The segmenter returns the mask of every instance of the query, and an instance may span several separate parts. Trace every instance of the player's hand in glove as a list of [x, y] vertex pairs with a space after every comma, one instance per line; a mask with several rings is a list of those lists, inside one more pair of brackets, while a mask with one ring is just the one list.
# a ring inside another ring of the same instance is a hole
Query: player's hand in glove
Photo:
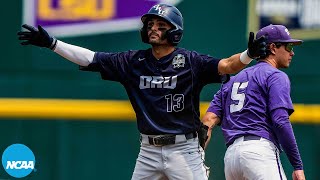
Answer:
[[266, 36], [261, 36], [260, 38], [256, 39], [254, 39], [254, 33], [252, 32], [250, 32], [249, 36], [248, 47], [247, 54], [250, 58], [254, 59], [264, 57], [266, 56], [266, 50], [267, 42], [266, 44], [267, 38]]
[[200, 146], [204, 149], [205, 149], [205, 145], [208, 139], [208, 131], [209, 127], [205, 125], [201, 122], [201, 124], [199, 130], [197, 131], [198, 135], [198, 138]]
[[49, 35], [42, 27], [43, 26], [38, 25], [38, 29], [35, 28], [35, 27], [26, 24], [22, 25], [22, 27], [30, 31], [21, 31], [17, 33], [18, 37], [18, 39], [22, 41], [21, 44], [22, 45], [34, 45], [36, 46], [49, 48], [53, 50], [55, 47], [57, 41], [54, 37]]

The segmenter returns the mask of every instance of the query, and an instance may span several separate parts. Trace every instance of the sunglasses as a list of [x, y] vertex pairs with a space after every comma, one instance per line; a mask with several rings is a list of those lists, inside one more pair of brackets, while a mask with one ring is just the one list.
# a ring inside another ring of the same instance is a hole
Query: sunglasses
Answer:
[[281, 47], [279, 46], [284, 45], [285, 46], [285, 50], [289, 52], [293, 51], [294, 43], [275, 43], [277, 47]]
[[294, 44], [292, 43], [283, 44], [285, 45], [285, 50], [289, 52], [293, 51], [293, 48]]

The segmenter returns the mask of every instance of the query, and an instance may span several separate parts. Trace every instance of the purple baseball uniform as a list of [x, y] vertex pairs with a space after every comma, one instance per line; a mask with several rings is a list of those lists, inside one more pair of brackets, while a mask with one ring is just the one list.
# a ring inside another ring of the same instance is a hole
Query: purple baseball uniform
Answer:
[[[294, 110], [290, 96], [290, 82], [288, 76], [283, 72], [277, 69], [265, 62], [259, 62], [255, 65], [245, 69], [235, 76], [231, 77], [230, 81], [222, 85], [221, 89], [216, 93], [207, 111], [215, 113], [221, 120], [221, 127], [228, 150], [230, 146], [239, 141], [239, 137], [245, 137], [241, 140], [252, 139], [263, 139], [275, 145], [274, 152], [282, 147], [286, 153], [294, 169], [303, 169], [303, 167], [291, 125], [288, 117], [292, 114]], [[274, 153], [274, 162], [277, 161], [278, 169], [282, 169], [277, 153]], [[263, 168], [256, 164], [252, 165], [261, 168], [257, 171], [263, 171]], [[280, 177], [284, 170], [281, 170]], [[265, 154], [260, 156], [265, 157]], [[260, 146], [258, 143], [256, 146]], [[254, 148], [250, 150], [254, 151]], [[234, 154], [237, 152], [231, 152]]]

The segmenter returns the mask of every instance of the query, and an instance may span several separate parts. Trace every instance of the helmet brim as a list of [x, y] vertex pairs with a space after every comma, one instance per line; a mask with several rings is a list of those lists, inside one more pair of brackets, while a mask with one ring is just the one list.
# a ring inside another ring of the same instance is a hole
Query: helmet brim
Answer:
[[178, 25], [171, 22], [170, 19], [167, 19], [166, 16], [162, 16], [156, 13], [152, 14], [154, 13], [147, 13], [145, 14], [141, 17], [141, 20], [144, 25], [145, 24], [147, 20], [152, 18], [153, 17], [161, 18], [162, 19], [167, 22], [167, 23], [171, 25], [175, 28], [178, 29], [178, 28], [181, 29], [183, 28], [179, 26]]

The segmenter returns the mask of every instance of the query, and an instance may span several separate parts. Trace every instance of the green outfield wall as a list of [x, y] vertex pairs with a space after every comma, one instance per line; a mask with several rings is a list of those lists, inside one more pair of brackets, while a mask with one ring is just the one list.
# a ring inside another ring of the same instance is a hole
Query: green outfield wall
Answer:
[[[0, 154], [8, 146], [15, 143], [22, 143], [32, 149], [36, 157], [36, 171], [24, 179], [47, 180], [59, 180], [116, 179], [123, 180], [130, 179], [139, 149], [139, 133], [137, 129], [133, 113], [124, 88], [118, 83], [106, 81], [102, 81], [99, 74], [79, 71], [78, 66], [45, 49], [36, 47], [24, 47], [20, 46], [16, 36], [22, 23], [22, 1], [4, 1], [0, 11], [2, 19], [0, 31], [1, 41], [0, 76]], [[179, 46], [221, 58], [227, 57], [237, 52], [242, 52], [247, 47], [247, 14], [248, 3], [244, 1], [218, 1], [206, 0], [197, 2], [184, 0], [178, 6], [184, 16], [185, 22], [184, 38]], [[289, 69], [285, 70], [291, 80], [292, 89], [291, 94], [296, 110], [291, 119], [305, 168], [306, 179], [319, 179], [320, 155], [320, 62], [318, 55], [320, 40], [305, 40], [302, 46], [295, 48], [295, 56]], [[126, 32], [108, 34], [90, 35], [68, 38], [61, 38], [62, 41], [88, 48], [95, 51], [115, 52], [149, 47], [141, 42], [138, 30]], [[206, 152], [207, 165], [211, 167], [211, 175], [209, 179], [224, 180], [223, 165], [223, 158], [226, 148], [223, 142], [221, 130], [217, 127], [213, 133], [213, 138]], [[201, 93], [201, 110], [202, 114], [216, 91], [220, 85], [207, 85]], [[292, 168], [283, 152], [281, 157], [288, 179], [291, 179]], [[9, 176], [0, 166], [0, 179], [15, 179]]]

